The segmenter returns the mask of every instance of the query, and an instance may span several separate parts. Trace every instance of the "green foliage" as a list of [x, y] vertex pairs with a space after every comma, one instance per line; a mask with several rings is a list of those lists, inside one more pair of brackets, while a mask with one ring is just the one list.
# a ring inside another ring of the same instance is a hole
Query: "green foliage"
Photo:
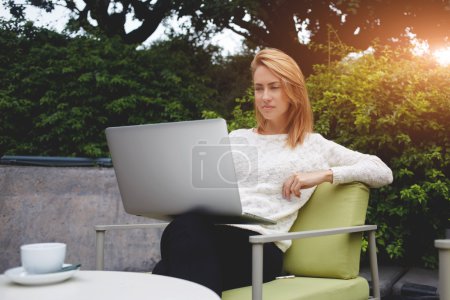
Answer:
[[245, 96], [241, 98], [237, 98], [235, 101], [237, 105], [234, 108], [232, 112], [233, 118], [229, 123], [229, 130], [235, 130], [241, 128], [252, 128], [256, 127], [256, 123], [254, 111], [253, 107], [254, 95], [253, 88], [248, 88]]
[[387, 49], [376, 49], [376, 55], [366, 55], [358, 59], [350, 59], [327, 66], [316, 66], [315, 75], [308, 77], [308, 86], [315, 115], [315, 129], [327, 137], [356, 150], [377, 155], [391, 167], [394, 173], [394, 184], [372, 191], [368, 218], [368, 222], [380, 225], [377, 239], [382, 259], [390, 259], [410, 264], [417, 264], [429, 267], [436, 267], [434, 239], [443, 238], [444, 230], [448, 225], [450, 201], [450, 136], [447, 131], [450, 126], [450, 68], [443, 67], [428, 59], [409, 55], [406, 51]]
[[86, 36], [73, 38], [47, 30], [36, 28], [30, 23], [24, 25], [2, 22], [0, 29], [0, 46], [3, 50], [0, 55], [0, 114], [0, 154], [32, 155], [81, 156], [99, 157], [108, 155], [104, 133], [106, 127], [111, 126], [194, 119], [200, 118], [203, 110], [216, 110], [222, 104], [215, 100], [216, 90], [211, 87], [211, 79], [208, 75], [214, 67], [211, 62], [219, 49], [195, 46], [184, 36], [174, 37], [170, 40], [157, 43], [149, 49], [136, 50], [134, 46], [126, 45], [117, 39], [102, 39]]
[[215, 60], [213, 69], [212, 67], [207, 75], [211, 78], [210, 87], [217, 91], [216, 98], [218, 106], [215, 110], [220, 112], [225, 118], [229, 118], [236, 104], [235, 99], [239, 98], [246, 93], [247, 88], [251, 85], [251, 79], [250, 64], [253, 58], [253, 53], [243, 53], [232, 56], [224, 57], [219, 57]]
[[[228, 130], [231, 131], [242, 128], [253, 128], [256, 126], [256, 122], [253, 107], [253, 103], [254, 97], [252, 88], [248, 88], [244, 97], [235, 99], [235, 106], [231, 112], [231, 116], [228, 120]], [[206, 119], [219, 118], [226, 118], [218, 113], [214, 111], [203, 111], [202, 117]]]

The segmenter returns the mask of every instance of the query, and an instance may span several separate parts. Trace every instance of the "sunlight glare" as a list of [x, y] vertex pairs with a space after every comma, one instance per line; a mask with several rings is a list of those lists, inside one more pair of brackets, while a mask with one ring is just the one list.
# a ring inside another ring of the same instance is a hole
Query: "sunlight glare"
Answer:
[[439, 49], [433, 52], [433, 55], [440, 65], [447, 66], [449, 66], [450, 64], [450, 46], [448, 47]]

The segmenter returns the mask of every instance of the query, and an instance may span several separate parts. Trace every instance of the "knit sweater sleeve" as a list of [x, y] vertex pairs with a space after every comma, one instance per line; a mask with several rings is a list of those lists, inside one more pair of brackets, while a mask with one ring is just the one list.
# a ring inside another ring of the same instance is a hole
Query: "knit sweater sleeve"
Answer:
[[379, 158], [377, 156], [365, 154], [355, 151], [349, 149], [332, 141], [326, 139], [319, 134], [315, 134], [316, 140], [320, 146], [322, 154], [327, 161], [333, 173], [333, 183], [337, 184], [358, 181], [365, 183], [370, 187], [377, 188], [389, 184], [393, 181], [393, 175], [391, 169]]

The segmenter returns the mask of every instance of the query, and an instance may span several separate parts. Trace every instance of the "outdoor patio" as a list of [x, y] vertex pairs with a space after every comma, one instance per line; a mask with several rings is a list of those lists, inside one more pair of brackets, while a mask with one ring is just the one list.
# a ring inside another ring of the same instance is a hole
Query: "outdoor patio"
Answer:
[[[97, 270], [96, 253], [96, 238], [94, 226], [105, 224], [132, 224], [155, 223], [160, 221], [129, 215], [124, 212], [113, 169], [109, 167], [92, 166], [88, 167], [54, 167], [10, 165], [2, 164], [0, 168], [0, 188], [2, 192], [0, 198], [0, 227], [4, 230], [0, 232], [1, 255], [0, 260], [0, 272], [20, 265], [19, 249], [21, 245], [26, 243], [59, 241], [67, 244], [67, 263], [81, 263], [83, 270]], [[107, 230], [105, 238], [104, 270], [150, 272], [160, 258], [159, 244], [162, 228], [127, 230]], [[438, 271], [389, 265], [380, 265], [380, 282], [382, 299], [437, 299]], [[370, 273], [367, 266], [362, 266], [361, 275], [370, 280]]]

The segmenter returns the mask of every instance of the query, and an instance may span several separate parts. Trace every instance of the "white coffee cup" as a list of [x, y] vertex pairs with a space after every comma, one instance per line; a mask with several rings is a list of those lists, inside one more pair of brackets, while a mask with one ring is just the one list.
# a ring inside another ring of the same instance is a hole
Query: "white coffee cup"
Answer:
[[28, 274], [38, 274], [51, 273], [60, 270], [63, 266], [66, 254], [66, 244], [62, 243], [38, 243], [32, 244], [22, 245], [20, 249], [22, 266]]

